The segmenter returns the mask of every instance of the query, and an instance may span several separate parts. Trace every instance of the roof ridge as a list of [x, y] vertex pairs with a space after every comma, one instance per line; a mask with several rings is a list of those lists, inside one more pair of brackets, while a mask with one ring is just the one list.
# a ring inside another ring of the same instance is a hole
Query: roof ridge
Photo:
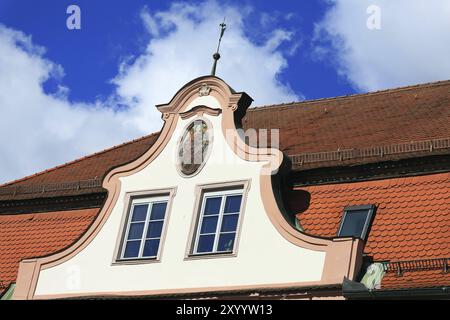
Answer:
[[249, 108], [248, 111], [252, 111], [268, 109], [280, 108], [290, 106], [296, 104], [306, 104], [313, 103], [321, 101], [342, 100], [357, 97], [363, 97], [375, 95], [380, 95], [389, 93], [406, 91], [419, 88], [436, 87], [448, 84], [450, 84], [450, 78], [449, 80], [445, 80], [418, 84], [400, 87], [380, 90], [362, 93], [356, 93], [347, 95], [343, 95], [334, 97], [329, 97], [307, 100], [287, 102], [288, 103], [282, 103], [256, 106]]
[[137, 142], [158, 134], [159, 134], [159, 131], [131, 140], [122, 143], [102, 150], [76, 159], [53, 167], [22, 178], [10, 181], [3, 184], [0, 184], [0, 188], [9, 186], [13, 184], [27, 180], [35, 177], [67, 166], [98, 155], [120, 148], [131, 143]]

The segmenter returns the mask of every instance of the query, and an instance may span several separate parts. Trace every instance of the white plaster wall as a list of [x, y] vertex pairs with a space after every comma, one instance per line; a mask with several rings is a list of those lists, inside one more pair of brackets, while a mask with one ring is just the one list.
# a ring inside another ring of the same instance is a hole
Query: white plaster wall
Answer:
[[[211, 287], [260, 285], [319, 281], [323, 270], [325, 253], [298, 247], [285, 240], [274, 227], [267, 216], [260, 198], [259, 175], [263, 163], [247, 162], [237, 157], [226, 143], [221, 130], [221, 116], [204, 116], [212, 123], [214, 131], [212, 150], [208, 161], [199, 174], [190, 178], [182, 178], [176, 170], [175, 157], [178, 141], [183, 129], [193, 118], [178, 122], [174, 136], [159, 156], [143, 170], [129, 177], [121, 178], [122, 185], [120, 197], [108, 220], [96, 237], [84, 250], [65, 263], [42, 271], [39, 276], [35, 295], [74, 293], [119, 292]], [[251, 179], [246, 206], [242, 219], [241, 233], [237, 249], [237, 256], [195, 260], [184, 260], [187, 246], [190, 242], [189, 233], [194, 212], [195, 186], [199, 184], [224, 182]], [[117, 236], [121, 232], [120, 225], [124, 211], [125, 192], [169, 188], [177, 186], [177, 190], [167, 224], [167, 231], [160, 262], [134, 265], [112, 265]], [[213, 108], [220, 107], [216, 99], [209, 96], [197, 98], [187, 109], [197, 105], [206, 105]], [[224, 152], [229, 162], [223, 165]]]

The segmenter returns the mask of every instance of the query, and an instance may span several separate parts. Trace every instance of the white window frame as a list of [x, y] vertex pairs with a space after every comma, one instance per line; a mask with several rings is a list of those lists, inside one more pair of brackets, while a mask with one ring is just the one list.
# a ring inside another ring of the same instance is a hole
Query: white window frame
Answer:
[[[214, 191], [209, 191], [205, 190], [201, 198], [201, 208], [198, 216], [197, 225], [195, 229], [193, 246], [190, 255], [194, 256], [215, 255], [231, 254], [235, 252], [237, 242], [240, 230], [240, 227], [245, 199], [245, 189], [241, 187], [236, 188], [231, 188], [226, 190]], [[202, 234], [205, 235], [214, 235], [215, 237], [213, 247], [213, 251], [209, 252], [197, 252], [203, 218], [205, 217], [204, 212], [207, 198], [216, 198], [221, 196], [221, 203], [215, 233]], [[226, 197], [240, 195], [241, 197], [241, 201], [238, 216], [238, 220], [236, 230], [233, 232], [220, 232], [222, 225], [224, 215], [236, 214], [236, 212], [227, 214], [224, 214], [225, 202]], [[235, 237], [233, 243], [233, 249], [230, 251], [216, 251], [221, 233], [235, 233]]]
[[[164, 235], [168, 218], [169, 207], [170, 203], [170, 198], [169, 194], [164, 196], [153, 196], [134, 198], [130, 198], [130, 204], [127, 216], [125, 225], [120, 249], [120, 253], [117, 261], [130, 261], [153, 260], [157, 259], [160, 255], [161, 250], [163, 243]], [[148, 204], [146, 216], [143, 233], [140, 242], [139, 255], [136, 257], [124, 257], [126, 246], [128, 239], [129, 231], [132, 223], [131, 221], [135, 205], [141, 205], [143, 204]], [[146, 238], [146, 236], [150, 222], [150, 217], [151, 211], [155, 203], [161, 203], [166, 202], [166, 209], [164, 219], [152, 220], [151, 221], [163, 221], [163, 223], [160, 238]], [[159, 244], [157, 254], [154, 256], [143, 256], [143, 252], [146, 241], [151, 239], [159, 239]]]

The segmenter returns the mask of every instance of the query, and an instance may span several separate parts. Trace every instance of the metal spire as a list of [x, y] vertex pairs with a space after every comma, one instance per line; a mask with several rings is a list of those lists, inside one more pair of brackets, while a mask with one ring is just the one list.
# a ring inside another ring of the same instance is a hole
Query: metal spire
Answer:
[[223, 22], [219, 25], [221, 28], [220, 36], [218, 42], [216, 53], [213, 54], [213, 57], [214, 61], [211, 73], [212, 76], [215, 76], [217, 64], [217, 62], [220, 58], [220, 54], [219, 52], [221, 41], [222, 38], [226, 29], [225, 18], [224, 18]]

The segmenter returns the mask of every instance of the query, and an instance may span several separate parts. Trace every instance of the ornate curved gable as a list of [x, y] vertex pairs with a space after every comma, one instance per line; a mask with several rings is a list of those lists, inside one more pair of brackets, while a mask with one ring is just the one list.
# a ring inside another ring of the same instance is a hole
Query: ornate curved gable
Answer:
[[[224, 81], [216, 77], [208, 76], [193, 80], [180, 89], [169, 103], [156, 107], [162, 114], [164, 125], [158, 139], [147, 152], [135, 161], [109, 171], [102, 184], [108, 192], [108, 197], [95, 221], [84, 235], [67, 249], [46, 257], [21, 261], [14, 297], [18, 299], [30, 299], [106, 295], [143, 295], [243, 290], [248, 289], [340, 284], [345, 277], [353, 279], [360, 263], [362, 243], [354, 238], [327, 239], [308, 236], [289, 224], [284, 217], [284, 210], [277, 196], [279, 192], [276, 179], [285, 163], [283, 155], [279, 150], [251, 147], [244, 142], [238, 129], [239, 124], [252, 100], [247, 94], [234, 92]], [[192, 155], [195, 163], [191, 163], [184, 155]]]

